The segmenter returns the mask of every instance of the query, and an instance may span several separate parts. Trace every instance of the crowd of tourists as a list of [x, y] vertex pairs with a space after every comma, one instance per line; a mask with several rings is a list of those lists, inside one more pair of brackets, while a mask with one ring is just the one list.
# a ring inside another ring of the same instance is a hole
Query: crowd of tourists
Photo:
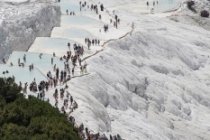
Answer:
[[[53, 59], [57, 59], [54, 51], [51, 58], [49, 62], [52, 66], [46, 74], [47, 80], [43, 80], [37, 84], [35, 77], [31, 83], [30, 81], [29, 88], [30, 92], [36, 93], [38, 98], [42, 100], [46, 100], [46, 93], [50, 90], [54, 89], [53, 97], [55, 101], [54, 106], [59, 109], [61, 113], [66, 114], [70, 117], [68, 117], [69, 122], [75, 124], [75, 119], [73, 116], [69, 115], [78, 108], [78, 105], [71, 94], [68, 91], [68, 81], [75, 77], [75, 70], [77, 67], [80, 71], [81, 76], [82, 75], [87, 73], [87, 63], [82, 61], [82, 58], [84, 54], [84, 46], [74, 43], [74, 44], [67, 43], [67, 47], [68, 49], [65, 54], [58, 59], [63, 62], [63, 67], [58, 67]], [[118, 134], [114, 136], [111, 135], [107, 136], [104, 134], [97, 133], [95, 134], [90, 132], [88, 128], [81, 124], [78, 128], [78, 132], [81, 138], [85, 140], [123, 140]], [[80, 10], [85, 7], [90, 8], [90, 10], [94, 12], [99, 15], [100, 21], [102, 18], [101, 14], [99, 14], [99, 10], [104, 12], [104, 5], [99, 3], [100, 4], [93, 4], [87, 5], [87, 2], [80, 2]], [[100, 39], [95, 39], [85, 38], [85, 43], [90, 51], [90, 46], [100, 46]], [[110, 24], [117, 28], [120, 23], [120, 20], [116, 14], [114, 20], [110, 18]], [[18, 57], [18, 66], [23, 67], [27, 61], [27, 57], [24, 53], [22, 60]], [[22, 89], [23, 93], [27, 93], [28, 83], [23, 84], [20, 80], [19, 86], [23, 88]], [[107, 32], [109, 30], [109, 26], [107, 23], [104, 27], [104, 32]], [[75, 15], [74, 11], [70, 12], [67, 8], [66, 13], [68, 15]], [[32, 64], [28, 66], [31, 73], [34, 69], [34, 64]], [[38, 58], [41, 59], [44, 54], [40, 53]], [[60, 109], [57, 103], [62, 102], [61, 108]], [[4, 71], [3, 74], [9, 73], [8, 71]], [[50, 102], [49, 97], [46, 101]], [[13, 66], [13, 64], [11, 61], [10, 65]], [[6, 63], [5, 61], [4, 59], [4, 63]]]
[[[114, 136], [110, 134], [111, 135], [107, 136], [104, 134], [97, 133], [95, 134], [90, 132], [88, 128], [86, 127], [84, 127], [83, 122], [78, 128], [78, 133], [80, 137], [84, 140], [123, 140], [119, 134], [115, 135]], [[73, 122], [69, 121], [72, 123], [76, 122], [75, 121], [75, 118]], [[70, 116], [69, 119], [70, 121], [70, 117], [72, 120], [72, 116]]]

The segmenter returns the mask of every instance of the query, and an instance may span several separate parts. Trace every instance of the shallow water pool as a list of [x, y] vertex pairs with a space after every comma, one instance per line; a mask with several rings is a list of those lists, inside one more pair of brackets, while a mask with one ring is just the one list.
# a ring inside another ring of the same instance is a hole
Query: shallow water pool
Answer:
[[[157, 13], [168, 11], [176, 8], [179, 7], [180, 3], [180, 0], [161, 0], [154, 6], [153, 6], [156, 12], [159, 12]], [[151, 4], [152, 6], [152, 3]]]
[[42, 37], [44, 38], [39, 38], [35, 40], [37, 46], [40, 46], [40, 48], [45, 47], [43, 48], [53, 49], [51, 50], [56, 49], [61, 49], [68, 48], [67, 45], [67, 43], [74, 44], [75, 42], [71, 40], [65, 39], [55, 38], [51, 38], [45, 37], [47, 38]]
[[86, 14], [93, 14], [94, 12], [90, 10], [90, 9], [86, 7], [81, 9], [81, 12], [80, 10], [80, 6], [78, 2], [78, 4], [74, 4], [69, 2], [61, 2], [59, 3], [61, 10], [61, 12], [64, 14], [66, 14], [66, 10], [70, 11], [68, 12], [73, 12], [74, 11], [76, 15], [81, 14], [79, 13]]
[[157, 0], [156, 0], [154, 5], [153, 6], [153, 1], [149, 1], [149, 6], [147, 6], [146, 1], [124, 5], [119, 6], [119, 8], [126, 10], [127, 10], [137, 13], [150, 13], [151, 9], [154, 8], [154, 12], [156, 13], [160, 13], [174, 9], [178, 7], [179, 7], [181, 0], [158, 0], [158, 4], [157, 5]]
[[99, 21], [92, 19], [88, 17], [82, 16], [62, 16], [61, 19], [61, 23], [66, 25], [70, 24], [68, 25], [103, 25], [103, 23]]
[[[34, 79], [35, 78], [37, 83], [38, 82], [39, 82], [43, 80], [47, 80], [46, 79], [38, 70], [34, 69], [34, 70], [30, 72], [28, 67], [11, 66], [5, 65], [0, 65], [0, 77], [6, 78], [11, 77], [14, 75], [15, 79], [15, 81], [18, 85], [20, 81], [21, 81], [24, 86], [24, 83], [28, 82], [32, 82]], [[10, 72], [7, 74], [3, 74], [3, 71], [5, 71], [7, 70]], [[28, 84], [29, 86], [29, 83]]]
[[76, 28], [71, 28], [73, 29], [66, 29], [68, 30], [64, 31], [64, 35], [67, 37], [72, 38], [80, 38], [93, 37], [90, 33], [84, 30]]
[[[14, 51], [11, 55], [8, 61], [7, 62], [8, 66], [12, 61], [13, 65], [18, 65], [18, 61], [19, 57], [22, 63], [23, 61], [23, 57], [25, 53], [26, 55], [26, 59], [25, 66], [28, 66], [32, 64], [46, 75], [48, 71], [52, 71], [53, 70], [53, 66], [56, 64], [57, 67], [64, 69], [64, 62], [62, 61], [57, 57], [53, 57], [53, 55], [47, 54], [43, 54], [41, 60], [39, 57], [39, 53], [23, 52], [18, 52]], [[51, 65], [51, 58], [53, 58], [53, 65]], [[29, 71], [29, 67], [27, 67], [28, 72]], [[55, 53], [56, 55], [56, 52]]]
[[58, 38], [40, 37], [42, 38], [36, 38], [36, 39], [34, 43], [30, 49], [29, 48], [29, 52], [35, 52], [40, 53], [53, 54], [53, 52], [56, 52], [56, 55], [60, 56], [60, 57], [64, 55], [68, 50], [69, 52], [69, 46], [68, 48], [67, 44], [70, 43], [70, 47], [71, 51], [73, 51], [72, 47], [74, 43], [79, 44], [71, 40]]

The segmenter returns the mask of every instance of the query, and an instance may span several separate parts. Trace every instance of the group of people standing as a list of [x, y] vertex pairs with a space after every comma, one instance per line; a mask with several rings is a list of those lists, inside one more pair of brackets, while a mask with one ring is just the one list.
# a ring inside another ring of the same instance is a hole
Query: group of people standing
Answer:
[[[51, 65], [53, 65], [53, 70], [49, 70], [46, 75], [47, 75], [47, 81], [43, 80], [38, 84], [37, 84], [35, 79], [30, 83], [29, 87], [30, 91], [37, 93], [37, 98], [44, 100], [46, 92], [48, 91], [50, 87], [55, 89], [53, 96], [55, 100], [55, 107], [58, 108], [59, 96], [58, 96], [60, 93], [60, 98], [63, 102], [63, 104], [60, 110], [62, 113], [66, 114], [68, 109], [70, 114], [72, 112], [79, 107], [77, 103], [66, 89], [68, 88], [67, 81], [68, 81], [73, 77], [74, 77], [75, 68], [79, 66], [80, 72], [81, 74], [86, 73], [87, 73], [87, 64], [86, 62], [82, 63], [82, 59], [84, 52], [84, 47], [81, 45], [75, 43], [72, 47], [73, 47], [74, 55], [71, 49], [71, 44], [67, 42], [68, 51], [61, 58], [60, 56], [60, 61], [64, 61], [64, 67], [62, 68], [57, 67], [54, 63], [54, 57], [56, 57], [55, 53], [53, 53], [53, 57], [51, 59]], [[92, 140], [93, 138], [97, 139], [112, 140], [122, 140], [120, 136], [118, 135], [114, 136], [110, 135], [109, 138], [104, 135], [106, 134], [100, 135], [99, 133], [95, 134], [91, 134], [87, 127], [85, 129], [83, 123], [79, 128], [79, 132], [85, 134], [85, 138], [89, 139], [87, 140]], [[85, 38], [85, 44], [87, 44], [89, 50], [91, 46], [95, 46], [100, 45], [100, 40], [98, 39], [93, 39]], [[97, 15], [99, 12], [98, 5], [95, 5], [91, 4], [90, 9], [95, 11]], [[115, 17], [115, 21], [114, 19], [113, 24], [117, 29], [117, 27], [120, 22], [120, 20], [116, 14]], [[20, 62], [20, 57], [18, 60], [18, 64], [23, 66], [26, 61], [26, 56], [24, 53], [23, 59], [23, 63]], [[71, 123], [75, 123], [75, 119], [73, 116], [69, 116], [69, 118], [68, 118]], [[87, 6], [87, 4], [85, 1], [83, 4], [80, 2], [80, 10], [82, 9], [81, 8]], [[70, 15], [75, 15], [75, 12], [69, 12], [67, 9], [65, 14]], [[23, 89], [27, 94], [27, 89], [28, 85], [26, 81], [24, 88]], [[104, 31], [107, 32], [109, 28], [109, 26], [108, 25], [104, 25]], [[32, 64], [28, 66], [30, 71], [34, 69], [34, 65]], [[100, 4], [100, 10], [104, 12], [104, 8], [103, 4]], [[42, 59], [43, 54], [41, 53], [40, 53], [38, 58]], [[60, 87], [60, 89], [58, 92], [59, 81], [61, 86], [65, 85], [64, 87]], [[71, 72], [70, 65], [71, 63], [72, 65], [72, 70]], [[101, 15], [99, 15], [99, 19], [102, 19]], [[20, 85], [22, 88], [22, 84], [20, 81]], [[112, 22], [112, 20], [110, 20], [110, 25]], [[11, 65], [13, 65], [12, 62]], [[49, 103], [49, 98], [48, 101]]]
[[97, 46], [98, 45], [99, 47], [100, 43], [100, 40], [98, 39], [92, 39], [92, 40], [88, 38], [85, 38], [85, 44], [87, 44], [88, 48], [88, 50], [90, 50], [90, 46], [95, 46], [93, 45]]
[[102, 134], [99, 133], [97, 133], [95, 134], [91, 133], [87, 127], [84, 127], [83, 122], [78, 128], [78, 133], [81, 138], [87, 140], [123, 140], [119, 134], [113, 136], [110, 134], [108, 138], [105, 134], [100, 135]]
[[67, 8], [66, 13], [66, 14], [72, 16], [70, 15], [74, 16], [75, 14], [75, 12], [74, 11], [70, 12], [69, 12]]
[[[153, 6], [155, 6], [155, 2], [158, 6], [158, 1], [154, 2], [156, 1], [153, 1]], [[149, 2], [147, 1], [146, 5], [147, 3], [147, 6], [149, 6]]]

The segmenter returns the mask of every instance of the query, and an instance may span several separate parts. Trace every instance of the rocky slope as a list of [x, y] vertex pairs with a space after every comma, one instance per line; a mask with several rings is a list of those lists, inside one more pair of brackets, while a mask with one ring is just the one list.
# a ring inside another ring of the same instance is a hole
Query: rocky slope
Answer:
[[[10, 4], [6, 4], [2, 5], [1, 10], [1, 18], [3, 19], [0, 28], [0, 58], [4, 58], [3, 57], [7, 59], [8, 55], [14, 50], [20, 50], [22, 51], [27, 50], [37, 36], [43, 37], [48, 36], [51, 34], [51, 29], [56, 26], [60, 26], [60, 8], [58, 5], [51, 2], [47, 3], [46, 2], [42, 3], [38, 2], [32, 2], [30, 3], [23, 3], [16, 5]], [[9, 11], [10, 15], [6, 15]]]

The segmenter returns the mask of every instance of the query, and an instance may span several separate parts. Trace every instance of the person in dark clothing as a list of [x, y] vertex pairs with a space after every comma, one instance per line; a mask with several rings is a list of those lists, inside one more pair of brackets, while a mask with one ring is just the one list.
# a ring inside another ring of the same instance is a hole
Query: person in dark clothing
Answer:
[[5, 65], [6, 63], [6, 61], [4, 57], [3, 60], [2, 60]]
[[113, 140], [113, 138], [111, 134], [110, 136], [110, 140]]
[[69, 42], [67, 45], [70, 51], [70, 48], [71, 44]]
[[104, 7], [102, 3], [100, 6], [102, 12], [103, 10], [104, 12]]
[[26, 61], [26, 55], [24, 53], [23, 59], [25, 63]]
[[65, 70], [64, 73], [64, 81], [66, 81], [67, 72]]
[[72, 68], [72, 76], [74, 76], [74, 68]]
[[73, 102], [73, 96], [71, 96], [70, 98], [71, 106]]
[[117, 22], [118, 17], [119, 16], [115, 15], [115, 19]]
[[59, 76], [59, 68], [57, 68], [56, 71], [56, 77], [58, 80]]

